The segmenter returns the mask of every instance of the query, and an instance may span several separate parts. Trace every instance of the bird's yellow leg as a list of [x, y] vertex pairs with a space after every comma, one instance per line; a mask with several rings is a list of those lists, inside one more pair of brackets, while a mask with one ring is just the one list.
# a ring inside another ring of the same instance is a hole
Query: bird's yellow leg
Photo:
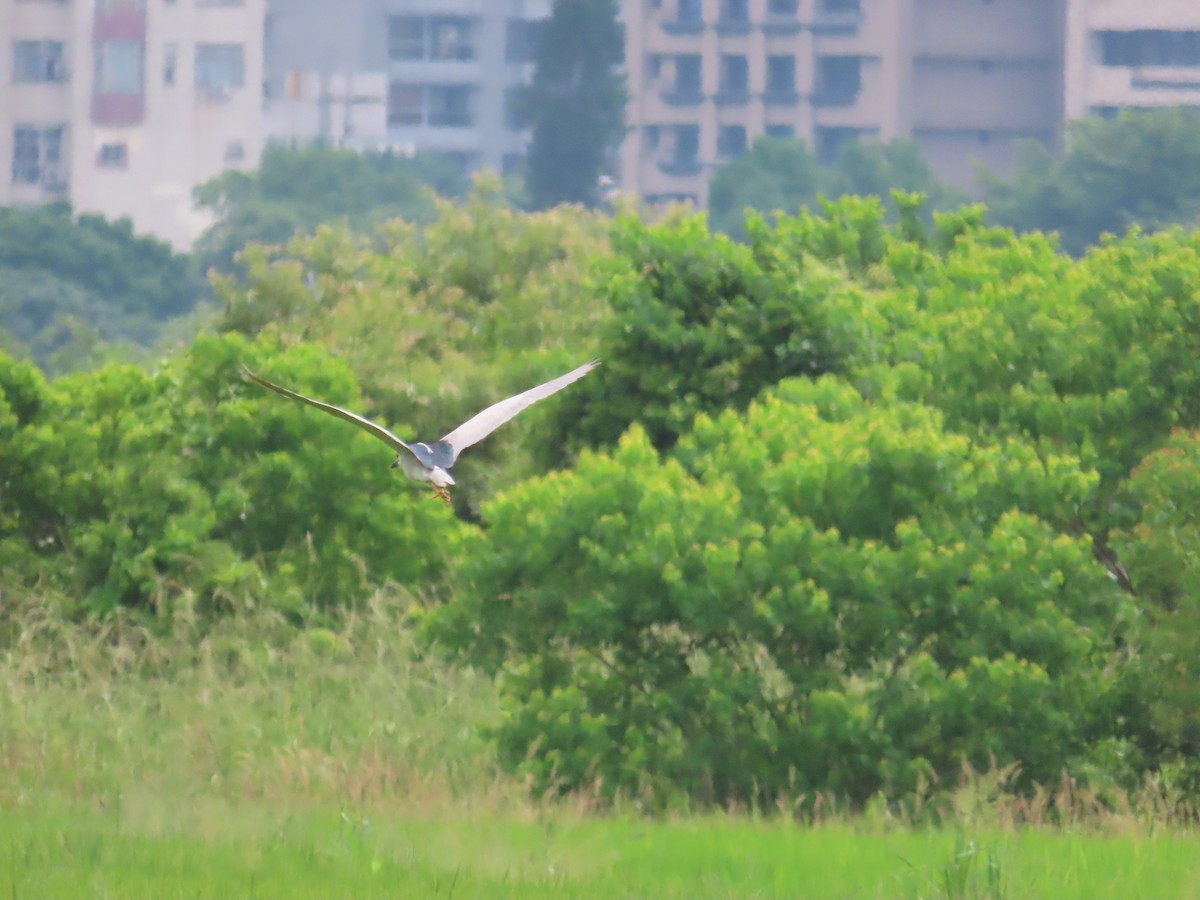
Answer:
[[441, 498], [447, 505], [451, 504], [450, 494], [447, 487], [442, 486], [434, 486], [434, 498]]

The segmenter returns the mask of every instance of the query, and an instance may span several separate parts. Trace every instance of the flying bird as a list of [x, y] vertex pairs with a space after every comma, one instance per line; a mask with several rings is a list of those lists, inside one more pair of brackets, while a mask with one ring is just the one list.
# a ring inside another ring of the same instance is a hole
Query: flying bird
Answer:
[[281, 395], [307, 404], [355, 424], [392, 447], [398, 453], [392, 468], [400, 467], [410, 479], [431, 482], [436, 496], [450, 503], [448, 487], [456, 483], [449, 471], [462, 451], [480, 441], [532, 404], [552, 395], [584, 376], [599, 364], [599, 360], [592, 360], [567, 373], [540, 385], [495, 403], [462, 424], [434, 443], [405, 442], [384, 427], [348, 410], [300, 394], [261, 378], [244, 366], [245, 375], [254, 382]]

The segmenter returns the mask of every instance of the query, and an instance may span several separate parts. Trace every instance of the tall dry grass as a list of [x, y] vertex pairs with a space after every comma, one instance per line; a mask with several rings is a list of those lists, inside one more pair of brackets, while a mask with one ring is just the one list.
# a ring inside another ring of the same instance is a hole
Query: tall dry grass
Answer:
[[380, 592], [366, 609], [338, 616], [330, 627], [298, 629], [267, 609], [202, 624], [181, 604], [171, 622], [143, 624], [125, 615], [101, 622], [72, 622], [57, 611], [60, 607], [27, 595], [4, 594], [0, 606], [0, 804], [30, 803], [46, 793], [109, 804], [135, 792], [167, 792], [187, 796], [365, 806], [388, 803], [430, 810], [525, 805], [521, 787], [498, 772], [484, 731], [499, 715], [492, 681], [466, 668], [453, 668], [422, 654], [403, 623], [407, 600], [400, 591]]
[[[585, 816], [600, 809], [599, 790], [562, 799], [531, 798], [522, 783], [500, 771], [486, 732], [501, 716], [495, 685], [488, 676], [423, 653], [407, 623], [413, 598], [394, 588], [378, 592], [365, 608], [333, 617], [326, 627], [297, 628], [269, 609], [256, 609], [215, 621], [200, 621], [186, 602], [173, 601], [171, 618], [147, 623], [121, 614], [104, 621], [74, 622], [61, 612], [64, 606], [26, 593], [0, 593], [0, 806], [38, 803], [47, 797], [108, 806], [138, 795], [239, 803], [367, 809], [385, 807], [422, 816], [460, 815], [483, 811], [526, 818], [550, 813]], [[880, 796], [854, 812], [834, 796], [785, 796], [771, 810], [728, 809], [728, 813], [819, 824], [842, 823], [864, 831], [931, 827], [1012, 832], [1022, 829], [1070, 829], [1116, 834], [1146, 834], [1195, 824], [1198, 810], [1160, 778], [1149, 776], [1136, 791], [1090, 789], [1065, 773], [1058, 783], [1015, 792], [1015, 768], [993, 766], [985, 772], [964, 768], [954, 784], [933, 785], [900, 803]], [[639, 814], [638, 798], [625, 798], [608, 812]], [[675, 808], [676, 819], [704, 812], [683, 806]]]

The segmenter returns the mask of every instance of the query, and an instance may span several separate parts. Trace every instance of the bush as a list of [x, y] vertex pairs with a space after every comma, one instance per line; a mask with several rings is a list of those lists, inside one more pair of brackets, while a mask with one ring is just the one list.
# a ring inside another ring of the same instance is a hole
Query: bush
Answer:
[[807, 256], [795, 254], [768, 229], [758, 229], [748, 247], [707, 231], [703, 217], [692, 216], [650, 225], [630, 216], [619, 219], [613, 230], [614, 257], [601, 268], [600, 277], [612, 308], [612, 316], [602, 324], [601, 355], [606, 365], [560, 406], [563, 430], [577, 446], [611, 445], [632, 422], [640, 423], [656, 448], [669, 449], [685, 431], [698, 412], [716, 413], [727, 407], [743, 408], [758, 392], [785, 377], [840, 371], [851, 348], [842, 342], [840, 311], [858, 305], [856, 289], [837, 273]]
[[1132, 577], [1144, 610], [1138, 633], [1139, 652], [1133, 674], [1138, 678], [1139, 695], [1149, 719], [1147, 728], [1151, 749], [1184, 760], [1191, 791], [1200, 790], [1200, 621], [1200, 509], [1200, 434], [1178, 431], [1164, 448], [1148, 456], [1134, 471], [1128, 485], [1129, 497], [1139, 510], [1133, 526], [1115, 533], [1112, 539]]
[[604, 790], [715, 801], [772, 802], [782, 793], [830, 791], [861, 802], [877, 791], [911, 792], [923, 777], [950, 778], [961, 764], [1018, 763], [1025, 779], [1046, 781], [1086, 755], [1089, 741], [1113, 732], [1110, 661], [1114, 636], [1131, 614], [1128, 600], [1093, 561], [1088, 541], [1062, 532], [1063, 510], [1084, 502], [1097, 481], [1067, 455], [1040, 459], [1032, 447], [1013, 440], [978, 441], [945, 431], [937, 411], [907, 403], [870, 404], [849, 385], [826, 378], [786, 381], [739, 413], [701, 418], [673, 455], [661, 459], [640, 427], [631, 428], [611, 457], [586, 453], [575, 471], [526, 482], [484, 507], [488, 530], [474, 538], [461, 573], [468, 586], [427, 619], [428, 636], [500, 672], [507, 717], [498, 734], [506, 764], [532, 775], [539, 786], [574, 790], [601, 781]]
[[365, 433], [244, 382], [239, 371], [244, 361], [299, 389], [361, 407], [351, 374], [315, 348], [296, 349], [267, 361], [270, 345], [228, 337], [201, 339], [157, 375], [115, 365], [46, 386], [9, 363], [2, 386], [9, 414], [0, 420], [0, 454], [13, 481], [0, 500], [0, 551], [10, 578], [46, 582], [79, 599], [83, 608], [100, 611], [120, 606], [159, 610], [186, 596], [210, 612], [267, 602], [294, 613], [324, 606], [351, 604], [386, 578], [434, 590], [460, 532], [441, 504], [396, 482], [387, 449]]

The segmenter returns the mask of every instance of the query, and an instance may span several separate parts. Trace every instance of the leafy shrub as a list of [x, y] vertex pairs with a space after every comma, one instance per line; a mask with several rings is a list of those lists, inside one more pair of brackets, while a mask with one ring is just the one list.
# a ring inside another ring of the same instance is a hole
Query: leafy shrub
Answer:
[[[565, 207], [534, 214], [516, 213], [504, 203], [497, 180], [482, 175], [463, 202], [437, 201], [435, 218], [422, 226], [396, 221], [381, 226], [373, 241], [337, 228], [322, 228], [314, 237], [293, 241], [281, 256], [254, 250], [246, 255], [246, 280], [221, 279], [217, 286], [226, 307], [222, 328], [247, 334], [265, 333], [287, 346], [316, 341], [352, 365], [375, 409], [423, 439], [436, 438], [495, 401], [544, 381], [597, 355], [596, 332], [610, 314], [600, 289], [588, 275], [589, 265], [609, 255], [604, 219], [580, 209]], [[472, 450], [461, 460], [462, 488], [454, 493], [458, 508], [469, 515], [495, 485], [516, 481], [535, 470], [534, 451], [544, 457], [543, 467], [563, 462], [562, 447], [572, 425], [548, 413], [562, 401], [557, 396], [551, 405], [537, 405]]]
[[10, 352], [32, 358], [46, 371], [58, 373], [84, 368], [159, 340], [167, 321], [187, 314], [210, 293], [188, 256], [174, 252], [169, 245], [151, 237], [135, 235], [128, 219], [110, 221], [93, 213], [73, 217], [69, 206], [58, 204], [31, 209], [0, 208], [0, 345]]
[[243, 382], [239, 371], [243, 361], [297, 387], [354, 406], [362, 406], [349, 371], [314, 348], [297, 349], [267, 360], [270, 345], [230, 337], [202, 339], [155, 376], [131, 367], [109, 366], [91, 375], [67, 377], [47, 387], [10, 364], [2, 384], [9, 414], [0, 428], [0, 454], [12, 474], [0, 502], [0, 553], [26, 581], [47, 580], [93, 610], [163, 606], [186, 594], [211, 611], [267, 602], [294, 612], [325, 605], [352, 604], [374, 584], [388, 578], [433, 589], [457, 538], [458, 528], [439, 503], [396, 482], [386, 448], [363, 432]]
[[840, 371], [849, 348], [843, 345], [834, 311], [857, 305], [856, 289], [837, 273], [807, 256], [794, 254], [767, 229], [757, 231], [749, 247], [708, 232], [703, 217], [689, 216], [651, 225], [629, 216], [618, 219], [613, 232], [614, 255], [598, 272], [613, 311], [601, 334], [602, 369], [561, 405], [561, 419], [576, 445], [611, 445], [632, 422], [639, 422], [655, 446], [667, 450], [684, 433], [697, 413], [744, 407], [758, 392], [785, 377]]
[[1089, 740], [1112, 732], [1109, 661], [1115, 633], [1131, 615], [1128, 600], [1093, 561], [1087, 541], [1062, 532], [1063, 511], [1084, 502], [1097, 481], [1068, 456], [1040, 457], [1032, 447], [1015, 440], [975, 440], [946, 431], [936, 410], [906, 403], [871, 404], [842, 381], [787, 380], [739, 413], [700, 418], [672, 456], [660, 458], [639, 426], [629, 430], [611, 457], [585, 453], [575, 471], [526, 482], [484, 506], [488, 529], [473, 539], [460, 573], [469, 586], [427, 618], [428, 636], [499, 670], [508, 715], [498, 733], [505, 761], [543, 786], [580, 789], [598, 779], [606, 790], [717, 801], [773, 801], [779, 794], [829, 790], [860, 801], [880, 790], [911, 792], [922, 778], [951, 776], [960, 764], [1019, 763], [1026, 780], [1047, 780], [1087, 753]]
[[1176, 432], [1164, 448], [1150, 455], [1137, 467], [1127, 485], [1130, 498], [1139, 507], [1135, 523], [1112, 536], [1143, 604], [1136, 673], [1140, 678], [1140, 695], [1148, 710], [1154, 749], [1177, 755], [1188, 768], [1191, 790], [1200, 789], [1200, 684], [1200, 445], [1197, 432]]

